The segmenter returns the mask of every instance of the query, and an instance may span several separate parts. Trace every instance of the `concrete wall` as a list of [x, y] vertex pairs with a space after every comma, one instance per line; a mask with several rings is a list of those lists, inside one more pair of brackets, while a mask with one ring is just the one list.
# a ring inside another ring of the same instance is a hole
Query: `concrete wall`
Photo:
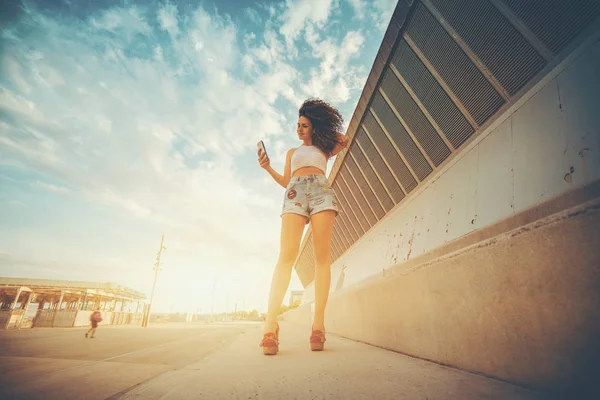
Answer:
[[[437, 248], [462, 236], [514, 215], [536, 204], [590, 182], [600, 177], [600, 114], [597, 110], [600, 103], [600, 32], [597, 32], [485, 131], [412, 193], [332, 265], [332, 287], [341, 283], [346, 286], [360, 282], [397, 264]], [[314, 300], [314, 281], [306, 288], [303, 303]]]
[[[600, 363], [600, 210], [600, 181], [594, 186], [597, 199], [524, 225], [519, 224], [522, 214], [495, 227], [511, 222], [516, 228], [485, 239], [456, 251], [449, 246], [435, 258], [425, 254], [408, 265], [401, 264], [376, 279], [331, 294], [326, 316], [326, 328], [328, 332], [440, 363], [532, 387], [553, 390], [570, 390], [574, 387], [581, 387], [581, 380], [592, 379]], [[284, 314], [287, 321], [310, 325], [312, 303]]]

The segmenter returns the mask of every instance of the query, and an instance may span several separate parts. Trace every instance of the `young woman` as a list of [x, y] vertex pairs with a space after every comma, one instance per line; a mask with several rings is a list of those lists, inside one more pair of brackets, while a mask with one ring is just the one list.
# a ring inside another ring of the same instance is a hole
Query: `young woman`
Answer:
[[279, 258], [273, 275], [270, 292], [267, 317], [265, 322], [263, 339], [260, 344], [265, 355], [276, 355], [279, 349], [277, 316], [290, 280], [292, 267], [297, 255], [305, 224], [311, 221], [315, 263], [315, 310], [310, 343], [312, 351], [323, 350], [325, 339], [324, 314], [330, 287], [330, 246], [334, 220], [339, 210], [336, 196], [325, 175], [328, 160], [347, 146], [348, 138], [341, 133], [343, 120], [338, 110], [320, 99], [311, 99], [304, 102], [299, 111], [297, 133], [302, 145], [287, 152], [285, 167], [283, 177], [271, 168], [269, 158], [260, 149], [258, 153], [260, 166], [268, 172], [278, 184], [286, 188], [282, 213], [282, 223]]

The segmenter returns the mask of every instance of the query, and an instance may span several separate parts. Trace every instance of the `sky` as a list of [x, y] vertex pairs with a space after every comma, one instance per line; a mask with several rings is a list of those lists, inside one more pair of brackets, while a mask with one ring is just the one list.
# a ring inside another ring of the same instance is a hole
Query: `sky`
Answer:
[[[245, 309], [266, 312], [270, 281], [279, 252], [280, 214], [284, 191], [257, 163], [256, 142], [264, 140], [273, 168], [282, 173], [287, 149], [300, 145], [295, 132], [298, 108], [306, 98], [320, 97], [340, 109], [347, 127], [395, 7], [395, 0], [199, 1], [131, 1], [17, 0], [0, 4], [0, 276], [114, 282], [150, 295], [154, 273], [153, 267], [163, 233], [165, 240], [153, 306], [155, 312], [218, 312]], [[303, 289], [293, 272], [289, 290]]]

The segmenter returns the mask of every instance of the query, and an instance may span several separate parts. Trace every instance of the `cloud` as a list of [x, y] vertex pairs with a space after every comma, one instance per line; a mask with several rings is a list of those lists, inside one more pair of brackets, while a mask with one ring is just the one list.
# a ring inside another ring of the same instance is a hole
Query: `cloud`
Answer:
[[309, 27], [306, 34], [307, 41], [315, 55], [321, 59], [319, 66], [311, 71], [311, 77], [307, 85], [307, 93], [327, 93], [329, 101], [344, 103], [349, 100], [351, 91], [361, 88], [364, 84], [364, 78], [365, 72], [364, 68], [351, 66], [350, 61], [359, 54], [364, 41], [362, 34], [356, 31], [349, 31], [339, 45], [329, 38], [323, 39], [313, 28]]
[[286, 8], [280, 18], [281, 24], [280, 32], [286, 39], [289, 47], [298, 36], [308, 26], [313, 24], [321, 28], [328, 20], [333, 8], [338, 6], [337, 1], [331, 0], [302, 0], [298, 1], [286, 0]]
[[138, 9], [134, 7], [130, 8], [113, 8], [103, 12], [97, 17], [91, 18], [91, 25], [97, 29], [110, 31], [115, 33], [124, 34], [130, 39], [136, 34], [148, 35], [151, 31], [150, 27]]
[[389, 23], [394, 10], [398, 2], [397, 0], [373, 0], [374, 11], [371, 15], [378, 28], [382, 30], [386, 29]]
[[169, 2], [163, 7], [159, 9], [158, 16], [158, 20], [160, 24], [161, 29], [165, 31], [174, 36], [179, 34], [178, 22], [177, 11], [177, 7]]
[[43, 115], [35, 104], [31, 101], [19, 95], [12, 92], [6, 88], [0, 87], [0, 110], [14, 115], [18, 115], [30, 121], [35, 122], [44, 119]]
[[251, 8], [245, 8], [244, 12], [249, 20], [253, 22], [256, 25], [260, 25], [262, 22], [260, 15], [255, 9]]
[[69, 189], [66, 188], [66, 187], [54, 185], [49, 183], [38, 181], [37, 181], [33, 183], [33, 185], [53, 192], [63, 194], [69, 193]]
[[350, 5], [356, 18], [360, 21], [367, 19], [373, 22], [379, 30], [383, 30], [387, 28], [394, 10], [398, 2], [397, 0], [346, 0]]
[[13, 178], [3, 174], [0, 174], [0, 180], [2, 180], [10, 182], [18, 182], [17, 180]]
[[[330, 28], [326, 23], [339, 5], [336, 1], [314, 2], [306, 0], [301, 2], [286, 2], [286, 9], [278, 16], [267, 21], [262, 40], [257, 41], [255, 35], [246, 36], [244, 41], [248, 50], [243, 60], [243, 64], [251, 73], [261, 76], [256, 80], [271, 103], [278, 98], [285, 98], [298, 107], [304, 98], [317, 96], [324, 98], [333, 103], [345, 103], [350, 99], [351, 93], [361, 89], [366, 75], [365, 67], [352, 65], [355, 57], [360, 53], [365, 38], [357, 31], [347, 32], [346, 36], [339, 39], [331, 38]], [[297, 48], [304, 44], [308, 46], [308, 51], [303, 51], [302, 58], [318, 60], [315, 66], [298, 69], [294, 60], [298, 54]], [[264, 73], [265, 66], [272, 73]], [[281, 21], [281, 26], [276, 25]]]
[[356, 17], [361, 20], [363, 19], [365, 15], [365, 11], [366, 3], [364, 0], [348, 0], [354, 11]]
[[11, 77], [12, 81], [20, 91], [26, 94], [31, 91], [31, 87], [27, 80], [23, 75], [23, 71], [21, 67], [17, 61], [12, 57], [4, 55], [0, 61], [1, 63], [3, 73]]
[[[87, 31], [79, 31], [79, 41], [68, 26], [61, 26], [41, 14], [35, 17], [44, 20], [43, 31], [28, 43], [14, 42], [9, 56], [19, 60], [29, 71], [45, 69], [60, 70], [69, 75], [69, 88], [64, 95], [57, 93], [49, 100], [38, 82], [27, 97], [3, 88], [0, 92], [0, 107], [13, 116], [0, 136], [4, 157], [16, 159], [75, 190], [84, 198], [116, 207], [131, 216], [163, 224], [180, 225], [195, 238], [234, 243], [257, 243], [246, 239], [252, 229], [253, 212], [267, 212], [274, 202], [255, 193], [244, 184], [233, 167], [235, 157], [253, 147], [259, 137], [281, 134], [284, 119], [272, 104], [281, 92], [290, 95], [283, 74], [294, 74], [294, 70], [269, 71], [258, 77], [255, 84], [245, 84], [233, 75], [238, 53], [235, 28], [225, 19], [209, 15], [200, 7], [192, 16], [180, 34], [162, 45], [175, 50], [162, 61], [149, 57], [131, 55], [126, 41], [116, 49], [92, 32], [100, 26], [114, 30], [121, 29], [128, 17], [142, 22], [142, 17], [136, 9], [105, 11], [98, 17], [91, 18]], [[163, 26], [174, 31], [173, 8], [164, 7], [157, 12]], [[188, 221], [201, 221], [211, 235], [193, 232], [194, 226]], [[31, 45], [44, 55], [34, 60], [28, 55]], [[64, 193], [58, 186], [41, 183], [37, 186]], [[146, 32], [147, 24], [132, 29]], [[243, 220], [239, 229], [231, 228]], [[189, 45], [203, 42], [203, 47]], [[243, 129], [251, 123], [252, 129]]]

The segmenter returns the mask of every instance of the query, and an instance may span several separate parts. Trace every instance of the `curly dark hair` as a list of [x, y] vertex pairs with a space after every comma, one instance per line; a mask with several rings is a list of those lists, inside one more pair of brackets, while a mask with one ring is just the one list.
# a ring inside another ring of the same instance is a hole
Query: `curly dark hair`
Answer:
[[343, 128], [343, 118], [337, 109], [324, 101], [320, 99], [313, 98], [305, 101], [299, 109], [299, 117], [304, 116], [310, 120], [313, 127], [312, 144], [317, 147], [326, 154], [331, 153], [338, 142], [337, 133], [341, 133]]

